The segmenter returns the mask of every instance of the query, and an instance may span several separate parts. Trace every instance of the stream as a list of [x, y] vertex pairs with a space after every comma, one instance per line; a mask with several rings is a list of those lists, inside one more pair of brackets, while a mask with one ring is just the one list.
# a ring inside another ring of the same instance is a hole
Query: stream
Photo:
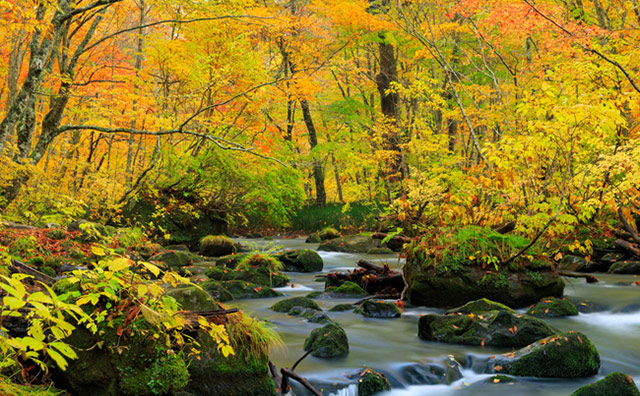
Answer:
[[[614, 371], [623, 371], [640, 384], [640, 286], [630, 286], [640, 278], [629, 275], [595, 274], [602, 282], [588, 285], [584, 279], [565, 278], [565, 295], [572, 299], [586, 300], [606, 307], [605, 311], [564, 318], [546, 319], [551, 325], [563, 331], [575, 330], [585, 333], [595, 344], [600, 354], [602, 363], [598, 376], [578, 379], [546, 379], [518, 377], [516, 381], [494, 384], [488, 379], [491, 375], [482, 373], [483, 363], [489, 356], [513, 351], [511, 349], [457, 345], [423, 341], [417, 337], [419, 315], [427, 313], [443, 313], [442, 309], [406, 306], [400, 319], [374, 319], [350, 312], [330, 312], [328, 316], [343, 327], [348, 336], [350, 349], [347, 357], [338, 359], [322, 359], [309, 356], [296, 368], [296, 372], [305, 377], [326, 396], [357, 396], [357, 388], [348, 376], [356, 374], [363, 368], [370, 367], [387, 375], [393, 390], [380, 395], [387, 396], [491, 395], [500, 394], [530, 396], [537, 395], [568, 396], [581, 386], [595, 381]], [[271, 353], [272, 362], [278, 367], [291, 367], [298, 358], [304, 354], [303, 343], [312, 330], [323, 325], [308, 322], [304, 319], [273, 311], [268, 308], [282, 298], [305, 295], [313, 291], [324, 291], [324, 283], [313, 281], [317, 273], [288, 273], [292, 285], [278, 289], [285, 297], [233, 301], [227, 304], [274, 324], [286, 346]], [[323, 273], [353, 269], [359, 259], [364, 258], [381, 264], [386, 261], [392, 269], [400, 269], [402, 264], [397, 255], [377, 255], [319, 252], [324, 261]], [[449, 384], [429, 384], [429, 377], [424, 375], [430, 365], [445, 366], [451, 355], [462, 365], [462, 378]], [[268, 248], [273, 245], [285, 249], [317, 248], [318, 244], [306, 244], [303, 239], [266, 241], [242, 239], [242, 243], [254, 248]], [[315, 299], [325, 311], [337, 304], [352, 303], [358, 299]], [[301, 388], [295, 388], [297, 396], [311, 394]]]

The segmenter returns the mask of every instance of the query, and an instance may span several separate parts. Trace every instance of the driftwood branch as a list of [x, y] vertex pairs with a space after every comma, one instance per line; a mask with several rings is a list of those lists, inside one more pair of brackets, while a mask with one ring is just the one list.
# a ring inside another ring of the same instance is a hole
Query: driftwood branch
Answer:
[[12, 258], [10, 270], [13, 272], [21, 273], [33, 276], [37, 280], [46, 284], [50, 285], [55, 283], [55, 279], [45, 274], [26, 264]]
[[280, 376], [277, 371], [277, 369], [274, 364], [270, 361], [269, 360], [268, 365], [269, 369], [272, 376], [276, 385], [277, 389], [281, 389], [282, 387], [282, 380]]
[[579, 273], [568, 271], [558, 271], [558, 274], [561, 276], [576, 278], [585, 278], [587, 283], [595, 283], [600, 282], [598, 278], [594, 276], [589, 274]]
[[614, 243], [614, 245], [634, 255], [639, 256], [640, 256], [640, 249], [636, 245], [629, 242], [621, 239], [617, 239]]
[[629, 233], [631, 237], [636, 243], [640, 243], [640, 237], [636, 231], [627, 220], [627, 219], [623, 212], [622, 207], [623, 206], [618, 205], [618, 207], [617, 212], [620, 220], [625, 230]]
[[307, 389], [315, 396], [323, 396], [322, 392], [319, 391], [312, 386], [305, 378], [300, 376], [294, 372], [288, 369], [282, 368], [281, 371], [283, 378], [282, 383], [284, 387], [286, 377], [287, 378], [291, 378], [297, 381], [301, 384]]
[[360, 259], [357, 263], [358, 266], [375, 272], [381, 274], [385, 272], [385, 268], [370, 261], [364, 259]]

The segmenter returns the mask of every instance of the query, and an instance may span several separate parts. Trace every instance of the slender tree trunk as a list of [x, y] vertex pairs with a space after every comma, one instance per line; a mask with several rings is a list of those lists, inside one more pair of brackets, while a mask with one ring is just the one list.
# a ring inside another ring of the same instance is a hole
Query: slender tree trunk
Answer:
[[[316, 204], [321, 207], [326, 205], [326, 193], [324, 183], [324, 172], [321, 161], [315, 158], [313, 165], [313, 172], [316, 189]], [[307, 99], [301, 99], [300, 102], [302, 112], [305, 124], [307, 128], [310, 147], [312, 151], [318, 145], [317, 134], [311, 115]]]

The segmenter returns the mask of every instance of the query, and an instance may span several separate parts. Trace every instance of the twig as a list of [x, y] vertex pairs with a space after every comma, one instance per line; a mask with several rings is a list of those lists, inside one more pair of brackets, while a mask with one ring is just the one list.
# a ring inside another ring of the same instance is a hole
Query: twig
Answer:
[[323, 396], [322, 392], [321, 392], [316, 389], [304, 378], [300, 376], [294, 372], [288, 369], [282, 368], [281, 372], [283, 376], [283, 385], [285, 382], [285, 378], [289, 377], [297, 381], [301, 384], [316, 396]]

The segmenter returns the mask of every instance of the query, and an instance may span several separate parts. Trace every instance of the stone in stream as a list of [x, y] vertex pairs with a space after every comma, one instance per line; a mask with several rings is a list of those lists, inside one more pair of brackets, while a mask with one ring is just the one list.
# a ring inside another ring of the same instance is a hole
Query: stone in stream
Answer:
[[560, 298], [550, 297], [548, 298], [543, 298], [540, 302], [529, 308], [526, 314], [537, 317], [557, 317], [574, 316], [578, 315], [578, 309], [573, 303], [565, 298]]
[[[263, 260], [261, 256], [260, 260], [254, 259], [255, 256], [248, 256], [242, 261], [238, 265], [235, 269], [215, 266], [208, 269], [205, 274], [209, 279], [220, 281], [224, 281], [239, 280], [256, 284], [260, 286], [279, 287], [286, 286], [290, 279], [287, 275], [272, 269], [272, 260], [276, 258], [271, 258]], [[252, 259], [251, 263], [256, 265], [245, 265], [249, 259]]]
[[222, 286], [221, 282], [215, 281], [207, 281], [200, 284], [199, 286], [203, 289], [213, 298], [217, 301], [221, 302], [230, 301], [234, 299], [234, 295], [228, 290]]
[[293, 297], [287, 299], [281, 300], [275, 303], [271, 308], [273, 310], [277, 312], [283, 312], [288, 313], [292, 308], [296, 307], [309, 308], [317, 310], [321, 310], [318, 304], [314, 301], [308, 298], [304, 297]]
[[[423, 340], [468, 345], [480, 345], [503, 347], [522, 347], [547, 336], [558, 333], [558, 330], [552, 327], [542, 320], [520, 314], [501, 304], [496, 304], [488, 300], [479, 300], [449, 312], [443, 315], [433, 314], [424, 315], [419, 318], [418, 335]], [[473, 312], [473, 307], [477, 307], [477, 311]], [[494, 309], [488, 311], [484, 309]]]
[[347, 281], [338, 286], [332, 286], [326, 287], [325, 292], [323, 296], [330, 297], [341, 298], [360, 297], [364, 297], [369, 294], [357, 284], [351, 281]]
[[232, 254], [236, 252], [236, 244], [229, 238], [225, 236], [221, 235], [208, 235], [201, 239], [200, 244], [200, 250], [199, 252], [201, 255], [213, 257], [219, 257]]
[[308, 338], [304, 341], [304, 351], [311, 351], [311, 355], [320, 358], [330, 358], [341, 357], [347, 355], [349, 350], [349, 345], [346, 333], [337, 323], [331, 322], [323, 327], [313, 330]]
[[224, 282], [211, 281], [203, 282], [200, 286], [208, 292], [213, 297], [220, 301], [228, 301], [229, 294], [232, 299], [264, 298], [266, 298], [282, 296], [282, 293], [276, 291], [269, 287], [255, 284], [239, 280], [234, 280], [230, 281], [222, 281]]
[[323, 261], [319, 254], [313, 250], [309, 249], [297, 249], [295, 250], [288, 250], [278, 255], [278, 259], [284, 264], [284, 270], [292, 272], [301, 272], [305, 273], [322, 271], [323, 265]]
[[218, 267], [224, 267], [232, 269], [235, 269], [240, 262], [249, 255], [245, 253], [241, 253], [239, 254], [233, 254], [220, 257], [216, 259], [215, 264]]
[[360, 372], [358, 382], [358, 396], [372, 396], [377, 394], [383, 392], [391, 390], [391, 386], [389, 382], [386, 377], [382, 374], [378, 372], [371, 369], [365, 369]]
[[366, 300], [355, 309], [353, 313], [359, 313], [367, 317], [376, 318], [393, 318], [400, 317], [402, 312], [394, 303], [381, 301]]
[[594, 345], [584, 333], [570, 331], [545, 338], [515, 352], [492, 357], [487, 364], [486, 372], [520, 376], [566, 378], [587, 377], [597, 374], [600, 366], [600, 356]]
[[366, 253], [373, 248], [380, 247], [380, 240], [373, 239], [370, 234], [366, 233], [354, 235], [345, 236], [325, 241], [318, 246], [319, 251], [341, 252], [352, 253]]
[[189, 252], [172, 250], [168, 250], [155, 255], [149, 258], [149, 261], [154, 262], [160, 262], [173, 269], [179, 269], [192, 264], [197, 263], [202, 261], [200, 257], [197, 255]]
[[353, 311], [355, 307], [354, 306], [353, 304], [339, 304], [333, 307], [328, 310], [330, 312], [338, 312]]
[[588, 262], [584, 257], [575, 255], [568, 254], [563, 257], [558, 265], [558, 270], [577, 272], [584, 270], [587, 266]]
[[340, 237], [340, 233], [335, 228], [328, 227], [321, 230], [310, 235], [305, 241], [305, 243], [318, 243]]
[[626, 260], [628, 261], [619, 261], [612, 264], [608, 271], [609, 273], [620, 274], [640, 274], [640, 261], [632, 261]]
[[306, 308], [299, 306], [297, 306], [290, 309], [287, 313], [292, 316], [298, 316], [306, 318], [309, 322], [314, 323], [327, 323], [331, 321], [331, 320], [325, 312], [311, 308]]
[[583, 386], [569, 396], [640, 396], [640, 392], [632, 378], [630, 376], [620, 372], [613, 372], [597, 382]]

